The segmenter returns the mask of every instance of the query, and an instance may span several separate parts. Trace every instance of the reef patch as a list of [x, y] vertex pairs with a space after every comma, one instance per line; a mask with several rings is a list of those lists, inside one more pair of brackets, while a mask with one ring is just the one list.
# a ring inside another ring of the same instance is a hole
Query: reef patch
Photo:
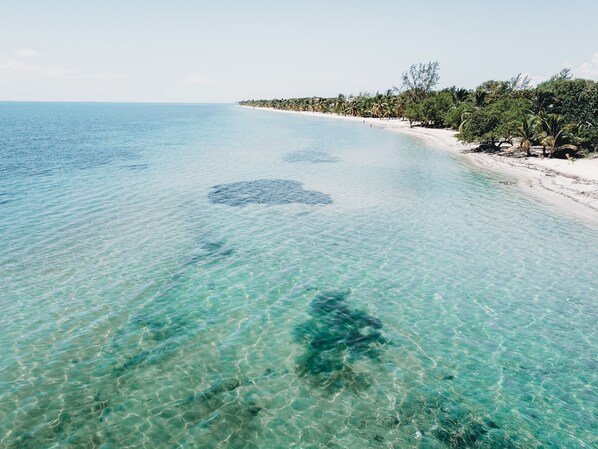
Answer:
[[332, 200], [330, 196], [322, 192], [304, 189], [302, 183], [297, 181], [280, 179], [263, 179], [259, 180], [238, 182], [214, 186], [208, 194], [208, 197], [212, 203], [240, 207], [252, 204], [281, 205], [294, 203], [315, 205], [318, 204], [331, 204]]
[[389, 342], [381, 333], [382, 323], [378, 318], [369, 315], [364, 311], [350, 308], [346, 303], [350, 291], [326, 291], [317, 295], [310, 304], [309, 311], [311, 318], [294, 329], [294, 336], [296, 341], [305, 345], [306, 350], [297, 360], [296, 370], [300, 376], [308, 377], [318, 385], [334, 391], [344, 388], [359, 389], [368, 386], [367, 378], [364, 374], [355, 372], [352, 365], [361, 358], [376, 361], [381, 357], [381, 348]]
[[314, 164], [325, 163], [336, 163], [341, 161], [341, 159], [322, 151], [310, 150], [302, 150], [289, 153], [284, 157], [284, 162], [295, 163], [310, 163]]

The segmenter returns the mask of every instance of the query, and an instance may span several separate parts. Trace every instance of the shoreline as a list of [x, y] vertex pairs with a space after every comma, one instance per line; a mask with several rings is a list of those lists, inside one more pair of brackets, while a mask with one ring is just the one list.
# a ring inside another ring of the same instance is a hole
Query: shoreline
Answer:
[[294, 111], [246, 106], [240, 106], [249, 109], [260, 109], [291, 114], [359, 122], [370, 126], [408, 135], [419, 140], [433, 148], [451, 152], [461, 160], [474, 168], [506, 177], [505, 183], [512, 184], [525, 194], [534, 198], [560, 214], [575, 218], [598, 229], [598, 158], [576, 160], [572, 162], [567, 160], [536, 157], [509, 157], [502, 155], [467, 152], [475, 146], [461, 143], [455, 137], [457, 133], [453, 130], [416, 127], [411, 128], [407, 122], [399, 119], [386, 119], [355, 117], [328, 113], [301, 111]]

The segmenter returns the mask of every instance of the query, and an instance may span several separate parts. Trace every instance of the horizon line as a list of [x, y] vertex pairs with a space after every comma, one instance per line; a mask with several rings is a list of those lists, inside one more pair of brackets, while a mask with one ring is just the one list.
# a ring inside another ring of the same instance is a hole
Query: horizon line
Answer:
[[217, 104], [221, 105], [228, 104], [237, 104], [240, 100], [224, 102], [186, 102], [152, 101], [105, 101], [83, 100], [0, 100], [0, 103], [74, 103], [81, 104], [85, 103], [87, 104], [91, 103], [98, 104], [153, 104], [176, 105], [202, 105]]

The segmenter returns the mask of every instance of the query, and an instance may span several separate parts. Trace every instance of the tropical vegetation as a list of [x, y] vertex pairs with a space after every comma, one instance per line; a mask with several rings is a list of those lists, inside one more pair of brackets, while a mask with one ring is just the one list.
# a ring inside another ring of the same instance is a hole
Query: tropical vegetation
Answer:
[[549, 157], [576, 157], [598, 152], [598, 83], [590, 80], [574, 79], [566, 68], [545, 82], [532, 86], [529, 78], [518, 75], [507, 81], [486, 81], [473, 90], [455, 87], [436, 89], [439, 81], [439, 66], [437, 62], [412, 65], [402, 76], [402, 85], [376, 94], [362, 93], [346, 96], [342, 94], [332, 98], [316, 97], [240, 101], [241, 105], [289, 110], [339, 114], [356, 117], [406, 120], [413, 126], [454, 129], [458, 131], [457, 137], [464, 142], [477, 144], [478, 151], [497, 152], [506, 148], [518, 148], [528, 156], [532, 155], [531, 148], [542, 149], [542, 155]]

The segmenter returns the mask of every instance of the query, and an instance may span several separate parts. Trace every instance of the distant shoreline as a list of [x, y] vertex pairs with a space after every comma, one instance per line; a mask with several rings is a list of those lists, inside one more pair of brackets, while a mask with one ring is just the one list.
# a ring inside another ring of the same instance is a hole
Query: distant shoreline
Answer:
[[539, 200], [559, 213], [576, 218], [594, 227], [598, 227], [598, 158], [577, 160], [573, 162], [566, 160], [535, 157], [523, 158], [508, 157], [494, 154], [469, 152], [475, 145], [466, 145], [457, 140], [455, 131], [420, 127], [410, 127], [407, 121], [396, 119], [363, 118], [330, 113], [294, 111], [246, 106], [241, 106], [250, 109], [258, 109], [291, 114], [360, 122], [369, 126], [385, 129], [414, 137], [431, 147], [451, 152], [470, 165], [506, 177], [506, 182], [512, 183], [525, 193]]

